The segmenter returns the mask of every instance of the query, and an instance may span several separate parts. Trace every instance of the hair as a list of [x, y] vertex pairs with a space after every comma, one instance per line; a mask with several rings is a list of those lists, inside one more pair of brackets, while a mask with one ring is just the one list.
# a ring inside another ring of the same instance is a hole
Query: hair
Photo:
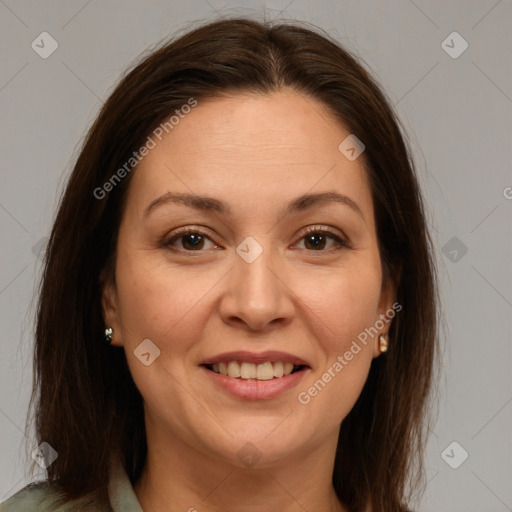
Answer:
[[62, 196], [45, 255], [36, 314], [33, 390], [30, 404], [38, 442], [47, 442], [57, 450], [59, 456], [47, 469], [47, 481], [62, 490], [65, 502], [94, 495], [98, 503], [106, 504], [110, 456], [116, 452], [121, 458], [132, 484], [138, 480], [145, 463], [147, 449], [142, 398], [130, 375], [124, 351], [107, 345], [102, 338], [104, 324], [101, 307], [101, 292], [105, 279], [113, 278], [117, 235], [132, 172], [100, 199], [93, 195], [124, 165], [158, 125], [192, 98], [199, 101], [240, 93], [268, 94], [288, 88], [318, 101], [366, 145], [362, 157], [369, 179], [374, 207], [378, 245], [385, 276], [395, 280], [397, 301], [403, 308], [390, 325], [390, 349], [384, 356], [374, 359], [361, 395], [341, 425], [332, 481], [338, 497], [351, 510], [358, 511], [370, 504], [376, 512], [406, 511], [424, 476], [423, 458], [438, 349], [439, 301], [433, 252], [422, 198], [411, 153], [402, 128], [386, 96], [363, 65], [330, 36], [297, 24], [281, 24], [244, 19], [220, 19], [200, 26], [158, 46], [126, 72], [100, 110], [85, 139]]

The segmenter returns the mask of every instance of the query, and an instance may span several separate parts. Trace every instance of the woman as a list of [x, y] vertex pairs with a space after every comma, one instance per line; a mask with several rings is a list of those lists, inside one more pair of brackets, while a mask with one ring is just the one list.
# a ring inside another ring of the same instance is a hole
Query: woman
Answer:
[[47, 250], [37, 318], [33, 403], [39, 447], [34, 459], [47, 469], [48, 481], [27, 486], [0, 507], [1, 512], [27, 510], [202, 511], [407, 511], [421, 478], [427, 414], [437, 352], [438, 299], [432, 249], [414, 169], [398, 123], [383, 93], [362, 66], [333, 40], [303, 27], [234, 19], [205, 24], [153, 52], [125, 76], [104, 105], [83, 146], [62, 199]]

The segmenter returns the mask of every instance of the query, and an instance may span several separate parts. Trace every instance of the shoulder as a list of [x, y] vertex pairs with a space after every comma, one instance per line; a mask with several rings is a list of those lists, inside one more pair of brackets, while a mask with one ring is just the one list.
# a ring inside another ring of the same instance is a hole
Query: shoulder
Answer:
[[93, 498], [87, 497], [69, 502], [66, 498], [65, 494], [57, 488], [50, 485], [45, 481], [30, 483], [8, 499], [0, 504], [0, 512], [74, 512], [81, 511], [85, 512], [92, 511], [98, 511], [101, 509], [95, 506]]
[[20, 490], [6, 501], [0, 504], [0, 512], [27, 512], [35, 510], [43, 512], [56, 510], [53, 508], [49, 508], [58, 498], [60, 493], [55, 489], [50, 487], [47, 482], [36, 482], [28, 485]]

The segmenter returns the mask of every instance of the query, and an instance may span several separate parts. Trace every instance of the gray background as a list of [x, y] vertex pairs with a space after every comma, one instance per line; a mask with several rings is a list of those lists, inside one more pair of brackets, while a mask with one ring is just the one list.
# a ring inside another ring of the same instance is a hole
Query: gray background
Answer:
[[[511, 0], [453, 1], [400, 0], [384, 2], [376, 0], [307, 2], [303, 0], [236, 1], [210, 0], [168, 1], [48, 1], [44, 2], [0, 0], [0, 29], [2, 64], [0, 72], [1, 150], [0, 227], [1, 231], [0, 308], [2, 330], [0, 345], [0, 501], [28, 483], [22, 440], [34, 448], [33, 432], [23, 432], [31, 382], [33, 293], [41, 265], [38, 253], [48, 235], [60, 190], [86, 131], [122, 71], [149, 46], [185, 27], [189, 21], [209, 19], [221, 14], [263, 17], [308, 21], [328, 31], [364, 60], [388, 93], [409, 133], [428, 207], [436, 248], [446, 320], [446, 347], [439, 396], [439, 415], [428, 446], [428, 487], [418, 511], [512, 511], [512, 442], [511, 322], [512, 305], [511, 252], [512, 188], [511, 162], [512, 86], [510, 51], [512, 47], [512, 4]], [[44, 60], [30, 46], [43, 30], [50, 33], [60, 46]], [[456, 59], [443, 50], [460, 51], [461, 40], [446, 37], [456, 30], [470, 46]], [[470, 455], [456, 470], [449, 466], [460, 463], [464, 449]]]

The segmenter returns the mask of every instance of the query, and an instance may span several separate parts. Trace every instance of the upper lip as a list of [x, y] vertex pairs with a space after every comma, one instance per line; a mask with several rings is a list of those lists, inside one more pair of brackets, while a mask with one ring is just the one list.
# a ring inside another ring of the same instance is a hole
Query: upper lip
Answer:
[[231, 361], [250, 362], [248, 363], [261, 364], [267, 362], [289, 362], [297, 366], [311, 366], [308, 362], [290, 353], [279, 351], [266, 351], [257, 353], [248, 351], [234, 351], [220, 354], [210, 357], [201, 362], [200, 365], [209, 365], [222, 362], [227, 364]]

